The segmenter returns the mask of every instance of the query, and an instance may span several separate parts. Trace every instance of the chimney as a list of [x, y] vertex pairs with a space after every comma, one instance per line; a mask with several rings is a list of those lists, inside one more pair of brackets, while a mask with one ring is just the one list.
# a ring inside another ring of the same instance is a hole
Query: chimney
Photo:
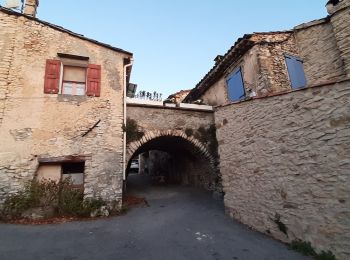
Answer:
[[36, 17], [37, 9], [37, 8], [39, 5], [39, 0], [25, 0], [24, 11], [23, 13], [26, 15], [33, 16], [31, 17]]
[[220, 55], [217, 55], [215, 59], [214, 58], [215, 64], [216, 66], [220, 61], [221, 63], [221, 59], [222, 60], [224, 56]]
[[326, 5], [327, 11], [330, 15], [332, 15], [340, 10], [350, 6], [350, 0], [329, 0]]

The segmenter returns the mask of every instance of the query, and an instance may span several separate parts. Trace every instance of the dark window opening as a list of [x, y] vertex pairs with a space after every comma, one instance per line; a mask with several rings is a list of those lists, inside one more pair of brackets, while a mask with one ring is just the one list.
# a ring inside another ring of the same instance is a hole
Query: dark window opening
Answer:
[[84, 184], [84, 176], [85, 162], [76, 162], [72, 163], [63, 163], [62, 166], [62, 179], [64, 180], [70, 178], [71, 182], [72, 180], [73, 185], [77, 185], [79, 186]]
[[137, 84], [129, 83], [127, 87], [127, 97], [134, 98], [135, 96], [135, 95], [137, 88]]

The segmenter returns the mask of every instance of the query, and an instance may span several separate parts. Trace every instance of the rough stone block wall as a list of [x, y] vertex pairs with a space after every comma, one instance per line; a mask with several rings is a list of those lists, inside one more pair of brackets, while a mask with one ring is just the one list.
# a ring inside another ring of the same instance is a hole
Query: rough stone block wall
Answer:
[[[123, 117], [122, 108], [123, 97], [122, 93], [123, 85], [123, 60], [130, 56], [95, 44], [49, 27], [37, 21], [20, 16], [8, 15], [0, 11], [0, 154], [0, 201], [4, 199], [6, 195], [18, 192], [22, 187], [24, 182], [33, 179], [39, 164], [39, 158], [49, 158], [71, 156], [85, 156], [85, 167], [84, 190], [87, 197], [97, 196], [120, 205], [122, 193], [122, 129]], [[43, 94], [46, 59], [57, 59], [57, 52], [89, 57], [89, 63], [102, 65], [101, 97], [72, 96], [52, 94]], [[99, 124], [86, 135], [82, 135], [100, 120]]]
[[340, 9], [344, 6], [344, 9], [341, 9], [335, 13], [333, 15], [331, 18], [331, 22], [333, 26], [333, 30], [336, 38], [338, 47], [340, 51], [342, 60], [343, 60], [347, 76], [350, 76], [350, 0], [344, 0], [338, 4]]
[[243, 79], [245, 90], [247, 97], [253, 91], [258, 94], [259, 82], [259, 71], [260, 71], [258, 58], [259, 46], [257, 45], [251, 48], [241, 59], [239, 59], [230, 66], [221, 78], [210, 87], [201, 97], [204, 103], [214, 106], [231, 103], [228, 97], [227, 83], [227, 79], [231, 74], [235, 70], [240, 67], [242, 72]]
[[223, 76], [219, 79], [200, 97], [205, 103], [213, 106], [229, 104], [231, 102], [228, 97], [227, 85], [226, 80], [233, 71], [240, 67], [242, 72], [243, 79], [246, 96], [249, 98], [250, 94], [254, 92], [258, 96], [264, 96], [272, 94], [291, 90], [291, 85], [285, 60], [285, 54], [287, 54], [298, 57], [300, 56], [297, 47], [293, 32], [288, 32], [284, 33], [263, 33], [254, 35], [251, 40], [258, 42], [240, 58], [233, 62], [225, 72]]
[[264, 96], [270, 94], [291, 90], [291, 85], [285, 60], [285, 53], [294, 56], [299, 57], [299, 55], [296, 44], [294, 36], [290, 33], [285, 34], [271, 34], [271, 40], [263, 43], [259, 45], [258, 56], [260, 66], [259, 71], [259, 79], [257, 83], [256, 92], [258, 96]]
[[128, 105], [127, 110], [127, 116], [132, 119], [136, 120], [138, 124], [144, 131], [163, 130], [185, 130], [186, 128], [190, 128], [194, 130], [198, 129], [201, 126], [206, 127], [210, 125], [214, 124], [214, 113], [211, 111], [199, 111], [182, 109], [162, 108], [155, 108], [147, 106], [136, 106]]
[[309, 85], [318, 84], [316, 83], [332, 80], [338, 77], [346, 75], [343, 68], [344, 64], [339, 51], [331, 23], [324, 21], [316, 25], [304, 28], [296, 28], [295, 32], [295, 36], [300, 54], [301, 58], [303, 59], [306, 78]]
[[[332, 85], [306, 89], [282, 95], [243, 102], [218, 108], [215, 114], [220, 160], [220, 167], [225, 195], [225, 206], [230, 216], [255, 229], [284, 241], [299, 239], [310, 242], [318, 250], [331, 250], [340, 259], [350, 259], [350, 177], [350, 80]], [[281, 232], [275, 222], [278, 218], [287, 227], [288, 236]]]
[[13, 17], [7, 17], [7, 19], [1, 19], [0, 28], [0, 87], [0, 127], [4, 116], [5, 104], [6, 99], [8, 92], [8, 88], [13, 78], [10, 77], [9, 72], [13, 57], [15, 37], [16, 35], [16, 19]]

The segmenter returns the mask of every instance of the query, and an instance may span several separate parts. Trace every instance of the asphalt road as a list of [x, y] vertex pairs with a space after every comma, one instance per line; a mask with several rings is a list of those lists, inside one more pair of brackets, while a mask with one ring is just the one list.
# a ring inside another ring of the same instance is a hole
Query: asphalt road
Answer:
[[133, 208], [126, 214], [127, 215], [94, 221], [76, 222], [38, 226], [31, 226], [0, 224], [0, 259], [126, 259], [201, 259], [222, 259], [259, 260], [308, 259], [288, 249], [285, 245], [262, 234], [253, 231], [225, 216], [222, 203], [212, 199], [210, 193], [189, 187], [161, 187], [143, 186], [144, 182], [133, 181], [130, 191], [141, 196], [145, 196], [150, 206]]

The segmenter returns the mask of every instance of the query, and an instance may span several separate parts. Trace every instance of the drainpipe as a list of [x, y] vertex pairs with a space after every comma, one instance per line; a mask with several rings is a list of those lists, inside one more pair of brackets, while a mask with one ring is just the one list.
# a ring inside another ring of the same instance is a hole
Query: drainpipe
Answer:
[[[125, 65], [124, 66], [124, 80], [123, 99], [123, 125], [126, 126], [126, 102], [127, 78], [127, 68], [132, 66], [133, 64], [133, 58], [131, 58], [129, 63]], [[126, 131], [123, 131], [123, 181], [127, 180], [126, 179]]]

